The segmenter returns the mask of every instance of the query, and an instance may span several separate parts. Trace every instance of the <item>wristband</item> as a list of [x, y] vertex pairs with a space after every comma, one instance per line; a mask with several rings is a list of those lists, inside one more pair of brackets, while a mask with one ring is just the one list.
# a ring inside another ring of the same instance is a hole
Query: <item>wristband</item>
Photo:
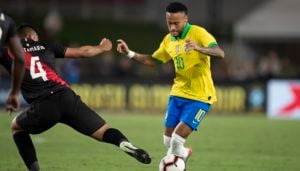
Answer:
[[129, 50], [129, 53], [128, 51], [127, 55], [131, 60], [135, 55], [136, 53], [133, 51]]

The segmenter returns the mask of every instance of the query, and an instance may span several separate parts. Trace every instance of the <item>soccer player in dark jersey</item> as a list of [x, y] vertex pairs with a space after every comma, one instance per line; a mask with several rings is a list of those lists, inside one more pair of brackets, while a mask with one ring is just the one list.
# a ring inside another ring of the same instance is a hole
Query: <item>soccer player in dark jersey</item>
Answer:
[[[99, 45], [95, 46], [83, 46], [76, 48], [64, 47], [60, 45], [45, 43], [40, 41], [37, 32], [35, 28], [29, 25], [23, 25], [18, 28], [18, 33], [21, 39], [25, 52], [25, 75], [21, 88], [24, 99], [30, 104], [29, 108], [16, 116], [12, 122], [11, 126], [13, 134], [13, 138], [21, 156], [29, 170], [34, 171], [40, 170], [34, 146], [30, 138], [30, 134], [39, 134], [49, 129], [57, 123], [63, 123], [71, 127], [81, 133], [100, 141], [116, 145], [122, 150], [144, 164], [148, 164], [152, 161], [147, 152], [131, 144], [125, 136], [117, 129], [110, 127], [106, 121], [82, 102], [79, 96], [70, 89], [68, 84], [55, 73], [54, 66], [55, 58], [68, 58], [91, 57], [107, 51], [111, 51], [112, 44], [109, 39], [103, 38]], [[9, 54], [4, 52], [6, 54], [0, 62], [9, 70], [11, 61]]]
[[16, 111], [18, 110], [19, 106], [19, 101], [18, 97], [22, 80], [23, 79], [24, 71], [24, 52], [21, 44], [16, 32], [16, 27], [14, 22], [11, 17], [3, 13], [0, 8], [0, 47], [2, 47], [8, 45], [14, 57], [12, 63], [13, 67], [11, 68], [13, 69], [8, 71], [11, 72], [12, 78], [12, 87], [7, 100], [6, 103], [6, 110], [11, 112]]

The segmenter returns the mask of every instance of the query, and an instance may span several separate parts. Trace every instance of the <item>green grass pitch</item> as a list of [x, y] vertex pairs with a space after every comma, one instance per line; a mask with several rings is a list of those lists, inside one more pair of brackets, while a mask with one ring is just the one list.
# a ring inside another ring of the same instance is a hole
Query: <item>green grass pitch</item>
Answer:
[[[188, 160], [187, 169], [190, 171], [300, 171], [300, 120], [272, 120], [268, 119], [263, 116], [252, 115], [216, 115], [210, 114], [201, 124], [198, 131], [193, 133], [185, 145], [193, 147], [193, 156]], [[153, 159], [151, 165], [145, 165], [141, 164], [134, 159], [128, 156], [116, 147], [108, 144], [100, 143], [88, 137], [81, 135], [65, 125], [59, 124], [42, 134], [32, 136], [37, 151], [40, 164], [43, 171], [94, 171], [98, 170], [107, 171], [157, 171], [159, 162], [164, 155], [166, 150], [162, 144], [163, 122], [164, 115], [155, 114], [127, 113], [116, 114], [112, 113], [107, 113], [102, 115], [112, 126], [121, 129], [135, 145], [142, 147], [149, 151]], [[10, 122], [14, 115], [10, 116], [4, 112], [0, 112], [0, 171], [21, 171], [26, 170], [24, 165], [19, 156], [16, 148], [12, 140], [9, 127]]]

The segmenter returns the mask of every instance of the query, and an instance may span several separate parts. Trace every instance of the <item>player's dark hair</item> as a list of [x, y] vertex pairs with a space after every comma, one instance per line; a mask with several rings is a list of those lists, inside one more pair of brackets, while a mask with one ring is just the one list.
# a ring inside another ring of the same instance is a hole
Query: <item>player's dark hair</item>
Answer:
[[17, 29], [18, 34], [21, 35], [26, 35], [29, 31], [33, 31], [32, 30], [38, 34], [38, 31], [33, 25], [25, 23], [26, 24], [21, 24]]
[[173, 2], [169, 4], [166, 8], [166, 12], [175, 13], [180, 12], [184, 12], [186, 15], [188, 12], [187, 7], [183, 4], [179, 2]]

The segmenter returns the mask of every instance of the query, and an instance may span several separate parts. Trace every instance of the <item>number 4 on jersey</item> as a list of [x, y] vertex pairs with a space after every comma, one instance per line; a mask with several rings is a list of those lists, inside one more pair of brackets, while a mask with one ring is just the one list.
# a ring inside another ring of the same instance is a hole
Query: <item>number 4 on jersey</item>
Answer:
[[34, 79], [41, 77], [44, 81], [46, 81], [48, 80], [45, 70], [42, 67], [42, 65], [38, 56], [33, 56], [31, 57], [30, 68], [30, 74], [33, 80]]

